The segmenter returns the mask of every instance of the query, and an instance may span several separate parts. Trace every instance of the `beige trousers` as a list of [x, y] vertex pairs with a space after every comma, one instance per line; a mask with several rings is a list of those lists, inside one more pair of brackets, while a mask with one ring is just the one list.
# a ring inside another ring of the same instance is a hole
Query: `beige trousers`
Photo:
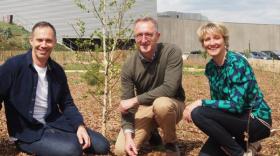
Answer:
[[[139, 105], [135, 115], [135, 130], [134, 141], [138, 149], [140, 149], [141, 145], [150, 138], [150, 134], [152, 130], [158, 127], [162, 128], [163, 136], [163, 143], [173, 143], [177, 141], [176, 132], [176, 124], [182, 119], [183, 111], [185, 107], [184, 102], [174, 99], [166, 97], [160, 97], [155, 100], [151, 106]], [[126, 155], [125, 150], [125, 139], [124, 134], [122, 129], [121, 129], [118, 136], [115, 146], [115, 151], [114, 151], [116, 155]]]

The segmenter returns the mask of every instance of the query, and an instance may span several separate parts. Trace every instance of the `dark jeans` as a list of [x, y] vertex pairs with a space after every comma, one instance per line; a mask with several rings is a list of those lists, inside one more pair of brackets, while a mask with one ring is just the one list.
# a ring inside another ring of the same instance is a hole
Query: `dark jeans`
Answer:
[[[246, 143], [244, 140], [244, 132], [247, 131], [247, 128], [249, 113], [245, 113], [240, 115], [227, 113], [220, 110], [215, 109], [207, 107], [197, 107], [191, 112], [192, 119], [195, 125], [207, 135], [210, 136], [206, 142], [203, 146], [200, 152], [200, 156], [221, 156], [225, 155], [238, 156], [242, 155], [246, 149]], [[263, 125], [258, 119], [250, 117], [249, 136], [249, 142], [255, 142], [264, 138], [268, 137], [270, 134], [270, 129]], [[271, 125], [271, 120], [267, 123]], [[220, 149], [223, 148], [224, 150]]]
[[102, 154], [104, 155], [109, 153], [110, 147], [109, 143], [106, 138], [99, 133], [88, 129], [87, 130], [91, 139], [91, 147], [88, 148], [83, 151], [81, 146], [78, 140], [76, 133], [71, 133], [52, 128], [47, 128], [44, 132], [40, 140], [32, 143], [27, 143], [20, 141], [16, 141], [16, 145], [19, 150], [25, 152], [29, 154], [33, 154], [41, 156], [78, 156], [82, 155], [83, 152], [87, 153], [96, 154]]

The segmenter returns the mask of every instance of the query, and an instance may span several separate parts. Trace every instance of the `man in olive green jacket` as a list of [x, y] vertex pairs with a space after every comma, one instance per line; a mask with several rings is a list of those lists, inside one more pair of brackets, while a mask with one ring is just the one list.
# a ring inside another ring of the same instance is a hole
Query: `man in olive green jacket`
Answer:
[[151, 132], [159, 127], [162, 129], [165, 148], [167, 153], [174, 153], [179, 154], [179, 150], [176, 144], [177, 139], [176, 134], [176, 124], [181, 120], [184, 107], [185, 94], [182, 85], [182, 69], [183, 63], [181, 50], [176, 46], [172, 44], [165, 44], [156, 42], [159, 40], [160, 34], [157, 29], [157, 22], [152, 18], [147, 17], [136, 20], [134, 28], [134, 35], [138, 51], [127, 60], [123, 66], [121, 76], [122, 94], [119, 109], [122, 115], [122, 128], [118, 136], [115, 148], [115, 154], [120, 155], [137, 155], [141, 145], [151, 137]]

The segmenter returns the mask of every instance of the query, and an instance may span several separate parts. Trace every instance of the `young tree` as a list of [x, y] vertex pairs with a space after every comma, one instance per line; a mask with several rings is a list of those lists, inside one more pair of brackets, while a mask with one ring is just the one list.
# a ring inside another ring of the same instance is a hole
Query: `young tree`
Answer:
[[[117, 61], [120, 57], [121, 53], [116, 53], [117, 50], [121, 49], [121, 44], [126, 43], [130, 40], [132, 32], [130, 28], [133, 21], [132, 17], [124, 16], [133, 6], [136, 0], [74, 0], [77, 6], [86, 12], [93, 15], [98, 21], [101, 27], [96, 30], [93, 30], [90, 36], [90, 40], [79, 41], [79, 46], [83, 44], [83, 47], [92, 47], [96, 48], [93, 42], [92, 42], [94, 38], [99, 38], [101, 41], [103, 56], [101, 60], [98, 52], [93, 53], [94, 57], [91, 57], [95, 60], [92, 63], [91, 69], [88, 73], [88, 77], [94, 78], [94, 84], [97, 86], [95, 90], [91, 95], [102, 105], [102, 134], [106, 135], [107, 125], [107, 119], [109, 114], [108, 110], [109, 110], [111, 106], [112, 90], [116, 84], [119, 79], [120, 72], [119, 67]], [[85, 22], [78, 20], [76, 27], [74, 27], [76, 31], [80, 38], [85, 37]], [[90, 51], [95, 51], [92, 48], [86, 49]], [[101, 96], [97, 93], [103, 93], [103, 96]]]

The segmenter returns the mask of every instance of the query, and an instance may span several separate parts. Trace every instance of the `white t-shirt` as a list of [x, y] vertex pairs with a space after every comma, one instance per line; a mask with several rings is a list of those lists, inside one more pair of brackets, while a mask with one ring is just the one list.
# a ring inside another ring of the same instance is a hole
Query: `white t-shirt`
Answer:
[[38, 81], [37, 85], [35, 102], [34, 109], [33, 117], [39, 121], [40, 122], [44, 124], [45, 124], [45, 116], [47, 112], [48, 102], [48, 83], [46, 75], [47, 67], [41, 68], [43, 67], [40, 67], [35, 64], [33, 64], [33, 65], [36, 70], [38, 74]]

